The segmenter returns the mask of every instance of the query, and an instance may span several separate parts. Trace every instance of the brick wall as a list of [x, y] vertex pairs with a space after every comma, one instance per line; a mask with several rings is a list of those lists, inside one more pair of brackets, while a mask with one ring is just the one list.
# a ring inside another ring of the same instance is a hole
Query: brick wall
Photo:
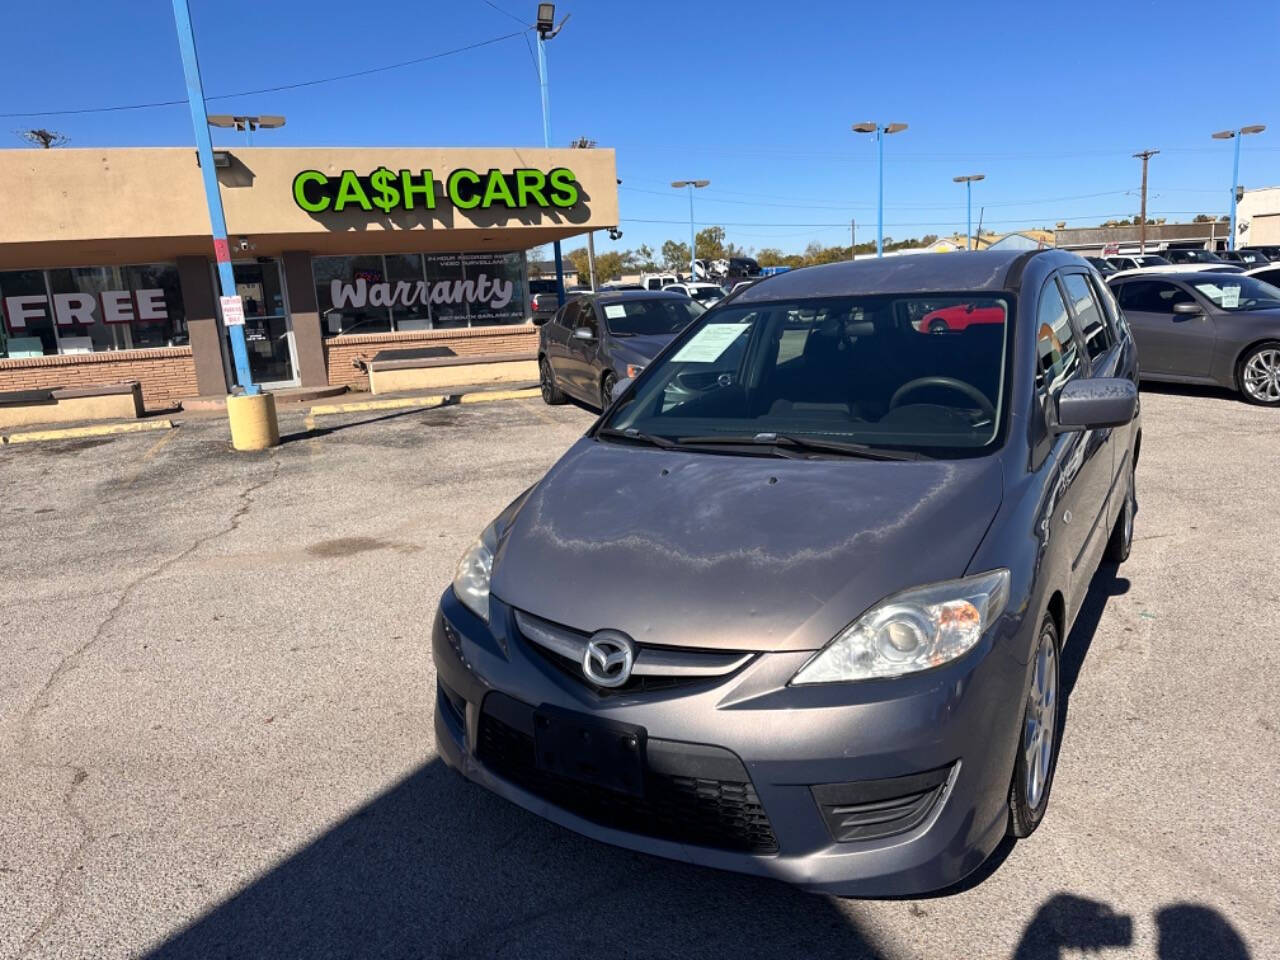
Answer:
[[353, 364], [356, 359], [368, 360], [382, 350], [443, 346], [452, 350], [459, 356], [482, 356], [500, 354], [525, 353], [532, 359], [537, 355], [538, 329], [530, 324], [412, 332], [336, 336], [325, 341], [328, 380], [331, 385], [346, 384], [367, 388], [368, 375]]
[[111, 384], [137, 380], [141, 385], [144, 403], [148, 407], [164, 407], [179, 399], [198, 395], [195, 367], [190, 346], [8, 359], [0, 359], [0, 391], [18, 390], [67, 386]]

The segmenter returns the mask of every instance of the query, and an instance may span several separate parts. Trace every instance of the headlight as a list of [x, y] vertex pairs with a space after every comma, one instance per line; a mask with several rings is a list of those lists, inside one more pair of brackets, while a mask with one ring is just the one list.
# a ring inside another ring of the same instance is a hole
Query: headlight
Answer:
[[489, 619], [490, 582], [494, 555], [497, 548], [497, 539], [495, 525], [491, 523], [459, 559], [452, 585], [455, 594], [462, 603], [487, 623]]
[[1005, 608], [1009, 597], [1010, 572], [1005, 568], [969, 577], [908, 590], [885, 599], [862, 615], [801, 668], [792, 679], [793, 685], [892, 677], [923, 670], [954, 660], [972, 648]]

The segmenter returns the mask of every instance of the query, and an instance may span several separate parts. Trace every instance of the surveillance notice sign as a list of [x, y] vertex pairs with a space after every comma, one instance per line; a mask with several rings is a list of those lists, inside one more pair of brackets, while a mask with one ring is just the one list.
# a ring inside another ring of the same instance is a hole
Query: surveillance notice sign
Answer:
[[240, 296], [220, 296], [220, 303], [224, 326], [244, 326], [245, 320], [243, 301]]

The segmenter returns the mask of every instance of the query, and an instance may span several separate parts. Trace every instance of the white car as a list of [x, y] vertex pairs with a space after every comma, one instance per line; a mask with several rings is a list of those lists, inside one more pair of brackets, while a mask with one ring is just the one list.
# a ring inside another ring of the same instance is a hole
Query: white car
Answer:
[[700, 303], [705, 307], [709, 307], [720, 300], [725, 296], [723, 288], [717, 284], [706, 282], [681, 282], [668, 285], [662, 289], [667, 292], [681, 293]]
[[1246, 271], [1245, 275], [1250, 276], [1276, 287], [1280, 287], [1280, 262], [1274, 262], [1267, 265], [1253, 268]]
[[1172, 266], [1169, 260], [1161, 256], [1150, 254], [1135, 254], [1131, 255], [1107, 255], [1103, 259], [1115, 266], [1118, 271], [1124, 271]]
[[672, 284], [678, 283], [679, 278], [676, 274], [670, 273], [645, 273], [641, 275], [639, 282], [641, 288], [647, 290], [661, 290]]

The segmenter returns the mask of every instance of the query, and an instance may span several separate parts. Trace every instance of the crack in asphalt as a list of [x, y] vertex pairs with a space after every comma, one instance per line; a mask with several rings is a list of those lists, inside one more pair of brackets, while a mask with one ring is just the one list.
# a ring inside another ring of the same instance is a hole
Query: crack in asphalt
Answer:
[[16, 955], [17, 960], [25, 956], [61, 916], [67, 904], [66, 889], [73, 873], [79, 870], [84, 853], [96, 838], [86, 817], [73, 803], [77, 788], [89, 778], [89, 769], [73, 763], [58, 764], [31, 758], [35, 715], [49, 706], [51, 693], [64, 676], [76, 668], [85, 655], [101, 641], [134, 594], [147, 583], [173, 568], [204, 546], [239, 529], [240, 523], [254, 503], [254, 495], [280, 477], [280, 460], [272, 455], [273, 471], [267, 479], [249, 485], [236, 496], [240, 502], [223, 528], [196, 539], [190, 545], [152, 569], [137, 576], [127, 584], [88, 640], [62, 658], [49, 676], [20, 720], [17, 755], [29, 767], [72, 771], [71, 782], [64, 793], [62, 801], [66, 813], [78, 826], [81, 837], [54, 881], [53, 905], [38, 925], [23, 941]]

